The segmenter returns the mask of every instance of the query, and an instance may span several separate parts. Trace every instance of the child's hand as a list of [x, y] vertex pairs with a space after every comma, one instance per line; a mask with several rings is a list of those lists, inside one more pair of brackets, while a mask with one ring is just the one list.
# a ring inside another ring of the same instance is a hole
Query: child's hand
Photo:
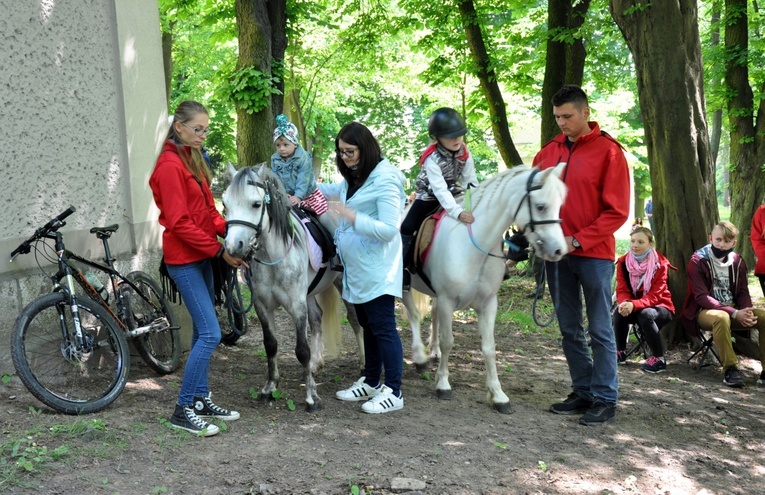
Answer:
[[466, 211], [462, 211], [458, 216], [458, 220], [459, 220], [464, 223], [470, 224], [474, 222], [475, 220], [474, 216]]
[[292, 206], [296, 206], [302, 201], [301, 198], [294, 196], [289, 195], [288, 198]]

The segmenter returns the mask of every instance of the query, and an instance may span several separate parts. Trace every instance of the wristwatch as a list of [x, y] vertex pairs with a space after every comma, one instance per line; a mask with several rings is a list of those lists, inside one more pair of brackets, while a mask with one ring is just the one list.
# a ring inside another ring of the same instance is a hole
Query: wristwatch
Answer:
[[576, 249], [581, 248], [581, 245], [577, 239], [572, 237], [572, 244]]

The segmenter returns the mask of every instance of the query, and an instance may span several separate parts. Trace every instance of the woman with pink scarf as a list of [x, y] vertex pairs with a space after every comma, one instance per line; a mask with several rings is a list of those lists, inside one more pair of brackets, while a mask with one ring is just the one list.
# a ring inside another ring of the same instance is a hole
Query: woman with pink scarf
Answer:
[[650, 229], [643, 227], [635, 227], [630, 235], [630, 251], [618, 259], [616, 271], [617, 278], [616, 299], [618, 306], [614, 314], [614, 326], [617, 348], [617, 364], [626, 363], [626, 349], [630, 324], [637, 323], [652, 353], [641, 367], [644, 372], [657, 373], [667, 370], [664, 355], [664, 343], [660, 333], [660, 328], [672, 320], [675, 310], [667, 283], [668, 268], [675, 269], [666, 258], [653, 247], [653, 235]]

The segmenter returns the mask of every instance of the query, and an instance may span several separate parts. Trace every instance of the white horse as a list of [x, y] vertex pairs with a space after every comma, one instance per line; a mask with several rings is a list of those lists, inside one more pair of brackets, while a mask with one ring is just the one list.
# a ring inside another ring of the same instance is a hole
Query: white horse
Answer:
[[[332, 285], [341, 273], [327, 269], [317, 272], [310, 266], [306, 235], [302, 225], [293, 213], [283, 187], [278, 177], [266, 166], [243, 168], [238, 171], [229, 163], [228, 168], [232, 180], [223, 197], [228, 226], [225, 245], [229, 253], [248, 260], [252, 274], [252, 302], [261, 325], [268, 362], [268, 379], [261, 391], [261, 397], [267, 401], [278, 387], [279, 377], [277, 358], [278, 344], [274, 334], [274, 310], [281, 306], [291, 315], [296, 328], [296, 356], [303, 366], [306, 391], [306, 410], [312, 412], [320, 409], [321, 405], [313, 375], [323, 364], [322, 315], [337, 318], [338, 296]], [[360, 351], [360, 357], [363, 363], [363, 334], [353, 311], [349, 308], [349, 320], [353, 325]], [[328, 332], [340, 332], [339, 320], [324, 326]], [[324, 311], [317, 305], [314, 295], [321, 295]], [[312, 328], [312, 344], [308, 342], [307, 322]]]
[[[560, 210], [566, 195], [566, 186], [559, 178], [565, 164], [560, 164], [556, 168], [543, 171], [522, 166], [514, 167], [487, 180], [472, 191], [471, 212], [475, 217], [475, 222], [469, 226], [445, 215], [433, 242], [423, 272], [432, 285], [432, 291], [419, 275], [412, 275], [412, 288], [437, 299], [433, 316], [434, 333], [431, 342], [439, 341], [441, 356], [436, 377], [437, 397], [450, 400], [452, 394], [449, 378], [449, 355], [453, 346], [452, 319], [454, 311], [470, 307], [476, 312], [481, 337], [489, 400], [500, 413], [512, 413], [509, 399], [502, 390], [497, 374], [494, 326], [498, 304], [497, 295], [505, 270], [501, 240], [504, 232], [513, 224], [519, 224], [538, 255], [549, 261], [558, 261], [567, 251], [567, 246], [560, 224]], [[414, 293], [404, 292], [403, 300], [412, 329], [412, 349], [414, 362], [420, 368], [429, 363], [420, 335], [420, 323], [423, 316], [415, 301]]]

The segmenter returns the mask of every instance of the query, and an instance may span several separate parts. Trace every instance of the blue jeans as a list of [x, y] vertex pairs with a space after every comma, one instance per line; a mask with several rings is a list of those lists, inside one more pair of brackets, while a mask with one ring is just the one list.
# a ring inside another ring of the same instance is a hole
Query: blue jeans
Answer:
[[[557, 309], [557, 316], [562, 336], [562, 346], [568, 365], [574, 393], [585, 399], [615, 405], [618, 398], [618, 381], [615, 340], [610, 311], [612, 298], [611, 281], [614, 271], [614, 261], [570, 255], [555, 263], [547, 262], [546, 267], [550, 290]], [[588, 344], [583, 325], [582, 293], [585, 302], [589, 336], [591, 340], [591, 350]]]
[[214, 308], [214, 290], [211, 260], [207, 259], [202, 261], [181, 265], [167, 265], [169, 274], [175, 283], [190, 315], [193, 323], [193, 332], [190, 352], [186, 364], [178, 402], [179, 405], [185, 406], [193, 404], [195, 397], [207, 395], [209, 391], [208, 386], [210, 356], [221, 340], [221, 333], [219, 323]]
[[395, 298], [390, 295], [382, 295], [370, 301], [354, 305], [360, 325], [364, 330], [365, 366], [364, 372], [365, 382], [371, 385], [379, 383], [383, 366], [385, 370], [385, 383], [398, 397], [401, 386], [403, 367], [403, 351], [401, 339], [396, 327], [394, 307], [395, 307]]

